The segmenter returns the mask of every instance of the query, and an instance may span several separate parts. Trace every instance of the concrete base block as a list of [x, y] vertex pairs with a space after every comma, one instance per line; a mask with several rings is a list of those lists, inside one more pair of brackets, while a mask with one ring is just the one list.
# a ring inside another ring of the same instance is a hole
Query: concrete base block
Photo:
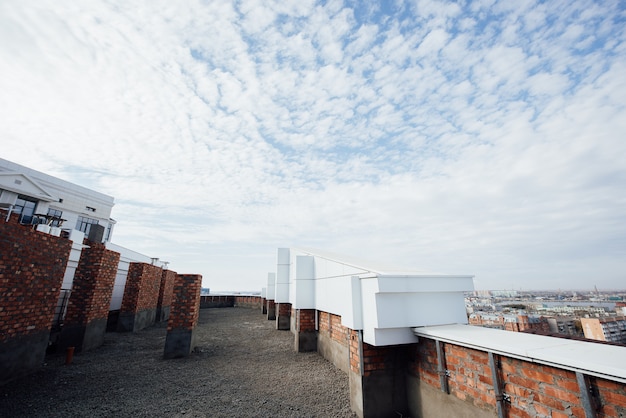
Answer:
[[103, 345], [106, 331], [107, 322], [107, 318], [102, 318], [91, 321], [85, 328], [85, 333], [82, 346], [82, 351], [88, 351], [99, 347]]
[[318, 333], [317, 340], [318, 353], [327, 360], [331, 362], [334, 366], [346, 373], [349, 373], [350, 369], [349, 354], [349, 349], [347, 345], [343, 345], [332, 339], [326, 334]]
[[50, 333], [49, 329], [24, 336], [16, 337], [0, 343], [0, 385], [8, 382], [14, 379], [31, 373], [39, 369], [43, 364], [49, 340]]
[[369, 376], [362, 376], [362, 383], [363, 409], [364, 417], [377, 417], [390, 415], [394, 413], [399, 413], [403, 416], [408, 416], [408, 408], [406, 392], [406, 378], [404, 373], [394, 373], [386, 371], [372, 371]]
[[276, 319], [276, 329], [279, 330], [290, 330], [291, 322], [291, 317], [286, 315], [278, 315]]
[[163, 306], [165, 307], [157, 308], [156, 313], [156, 322], [164, 322], [168, 320], [169, 319], [170, 311], [170, 306]]
[[118, 318], [116, 332], [134, 332], [135, 317], [135, 313], [120, 312]]
[[401, 347], [396, 349], [389, 356], [389, 362], [394, 364], [389, 369], [370, 371], [367, 376], [363, 376], [351, 370], [349, 376], [351, 408], [361, 418], [392, 416], [396, 414], [407, 416], [409, 407], [407, 399], [406, 380], [406, 351]]
[[276, 318], [276, 312], [275, 305], [273, 302], [273, 300], [270, 304], [268, 300], [267, 309], [267, 319], [270, 320], [275, 320]]
[[180, 358], [189, 356], [195, 347], [194, 330], [182, 329], [174, 329], [167, 332], [164, 351], [164, 358], [167, 359]]
[[107, 325], [107, 318], [92, 320], [88, 325], [76, 325], [70, 324], [64, 326], [60, 336], [58, 348], [63, 351], [68, 347], [75, 347], [76, 352], [87, 351], [100, 347], [103, 343]]
[[106, 331], [109, 332], [115, 332], [117, 329], [120, 312], [119, 310], [114, 310], [116, 311], [109, 311], [107, 322], [107, 326]]
[[364, 418], [363, 409], [363, 397], [362, 382], [362, 378], [359, 373], [350, 370], [348, 374], [349, 379], [350, 403], [351, 410], [360, 418]]
[[465, 401], [443, 392], [438, 388], [433, 387], [421, 381], [418, 376], [408, 375], [407, 380], [408, 403], [411, 417], [422, 417], [426, 418], [435, 417], [481, 418], [493, 418], [497, 416], [495, 408], [491, 409], [482, 409], [477, 407], [470, 401]]
[[295, 351], [300, 352], [304, 352], [317, 351], [317, 331], [305, 331], [303, 332], [295, 332]]
[[136, 313], [121, 312], [118, 319], [117, 332], [136, 332], [155, 324], [156, 318], [156, 308], [152, 309], [148, 309], [140, 311]]

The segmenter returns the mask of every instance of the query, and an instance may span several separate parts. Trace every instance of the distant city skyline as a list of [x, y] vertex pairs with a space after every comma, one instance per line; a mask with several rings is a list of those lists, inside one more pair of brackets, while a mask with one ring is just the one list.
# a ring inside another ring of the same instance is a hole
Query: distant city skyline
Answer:
[[238, 2], [175, 3], [162, 1], [119, 2], [13, 1], [0, 2], [0, 113], [1, 157], [115, 197], [113, 242], [167, 262], [176, 272], [203, 274], [203, 286], [213, 290], [255, 291], [266, 285], [267, 273], [275, 271], [277, 247], [312, 247], [414, 270], [474, 275], [476, 290], [525, 289], [622, 289], [626, 280], [626, 9], [624, 2], [478, 2], [399, 1], [380, 5], [360, 1]]

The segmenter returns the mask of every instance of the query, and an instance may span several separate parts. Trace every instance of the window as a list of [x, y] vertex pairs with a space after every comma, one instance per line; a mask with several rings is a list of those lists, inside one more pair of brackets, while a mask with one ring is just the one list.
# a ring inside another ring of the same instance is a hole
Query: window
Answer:
[[56, 227], [60, 227], [62, 222], [61, 218], [62, 216], [62, 211], [57, 209], [49, 208], [48, 211], [47, 215], [55, 217], [51, 220], [50, 226]]
[[112, 225], [112, 223], [109, 223], [107, 227], [105, 241], [110, 241], [111, 237]]
[[98, 224], [99, 222], [98, 220], [86, 217], [80, 216], [79, 215], [75, 229], [79, 230], [83, 232], [87, 235], [88, 235], [92, 224]]
[[13, 211], [19, 214], [19, 222], [23, 224], [30, 224], [33, 220], [33, 216], [37, 203], [37, 201], [23, 195], [19, 195], [15, 202]]

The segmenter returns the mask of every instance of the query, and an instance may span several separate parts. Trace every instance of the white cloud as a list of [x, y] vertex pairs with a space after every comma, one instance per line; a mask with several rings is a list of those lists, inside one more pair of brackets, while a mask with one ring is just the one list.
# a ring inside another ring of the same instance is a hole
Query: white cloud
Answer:
[[599, 288], [622, 284], [626, 231], [623, 225], [626, 142], [625, 34], [619, 5], [604, 4], [473, 2], [467, 6], [432, 1], [384, 11], [361, 3], [272, 2], [108, 3], [98, 1], [21, 3], [15, 0], [0, 4], [0, 91], [0, 133], [4, 139], [3, 157], [116, 196], [116, 238], [120, 244], [170, 260], [173, 270], [202, 273], [212, 289], [253, 289], [263, 286], [277, 246], [313, 246], [429, 270], [474, 274], [482, 287], [585, 287], [592, 276]]

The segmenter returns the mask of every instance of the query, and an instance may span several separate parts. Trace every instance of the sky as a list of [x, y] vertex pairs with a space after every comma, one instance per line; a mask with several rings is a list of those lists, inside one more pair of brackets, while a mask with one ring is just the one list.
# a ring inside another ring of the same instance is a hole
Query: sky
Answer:
[[267, 272], [275, 272], [278, 247], [309, 247], [425, 272], [473, 275], [476, 289], [626, 289], [626, 1], [347, 1], [107, 0], [0, 0], [0, 157], [115, 197], [113, 242], [170, 263], [169, 268], [183, 274], [203, 274], [203, 285], [217, 291], [256, 291], [267, 285]]

